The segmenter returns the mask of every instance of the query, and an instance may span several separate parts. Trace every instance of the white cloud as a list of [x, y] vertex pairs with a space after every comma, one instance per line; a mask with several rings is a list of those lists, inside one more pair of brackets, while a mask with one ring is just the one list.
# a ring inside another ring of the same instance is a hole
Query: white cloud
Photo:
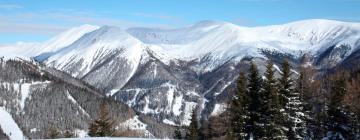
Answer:
[[0, 33], [6, 33], [25, 34], [44, 35], [53, 35], [65, 30], [69, 28], [70, 27], [56, 25], [50, 24], [29, 23], [21, 23], [5, 22], [1, 22], [0, 25]]

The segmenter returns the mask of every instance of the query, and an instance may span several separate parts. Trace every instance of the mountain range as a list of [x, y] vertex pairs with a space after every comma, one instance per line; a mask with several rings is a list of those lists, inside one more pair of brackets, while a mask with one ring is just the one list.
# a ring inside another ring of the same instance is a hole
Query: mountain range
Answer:
[[[85, 89], [98, 93], [102, 97], [107, 97], [124, 104], [138, 114], [144, 115], [162, 123], [173, 125], [188, 125], [192, 110], [196, 109], [201, 115], [199, 119], [206, 119], [210, 116], [219, 114], [226, 109], [227, 101], [234, 90], [234, 83], [239, 72], [247, 70], [249, 65], [252, 61], [258, 64], [260, 71], [264, 71], [264, 67], [267, 60], [275, 61], [274, 69], [279, 70], [278, 66], [284, 59], [288, 59], [293, 67], [294, 76], [296, 76], [298, 66], [304, 62], [315, 67], [319, 72], [331, 70], [339, 66], [350, 67], [359, 64], [360, 50], [360, 23], [356, 23], [317, 19], [300, 21], [279, 25], [256, 27], [242, 27], [231, 23], [218, 21], [204, 21], [185, 27], [173, 29], [143, 28], [138, 27], [134, 28], [122, 29], [120, 27], [85, 25], [70, 29], [43, 43], [19, 43], [0, 47], [0, 54], [4, 60], [21, 59], [22, 63], [32, 63], [38, 69], [44, 70], [52, 76], [56, 75], [71, 85], [86, 87]], [[70, 79], [77, 81], [69, 83]], [[77, 100], [82, 100], [80, 95]], [[62, 76], [57, 75], [63, 72]]]

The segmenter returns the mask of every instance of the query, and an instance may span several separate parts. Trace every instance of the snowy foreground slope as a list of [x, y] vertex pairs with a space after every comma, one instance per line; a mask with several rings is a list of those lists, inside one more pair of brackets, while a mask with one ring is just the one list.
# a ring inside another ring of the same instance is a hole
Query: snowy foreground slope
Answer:
[[24, 137], [23, 133], [10, 114], [2, 107], [0, 107], [0, 126], [1, 128], [5, 133], [11, 140], [20, 140], [25, 138], [25, 135]]
[[[65, 36], [69, 35], [69, 40], [63, 37], [57, 41], [53, 38], [52, 42], [67, 42], [60, 45], [46, 45], [46, 43], [39, 43], [47, 51], [29, 52], [23, 52], [22, 47], [14, 47], [16, 51], [8, 52], [14, 56], [30, 56], [40, 62], [65, 72], [90, 84], [106, 94], [134, 108], [137, 112], [145, 114], [165, 123], [174, 125], [188, 125], [191, 110], [196, 107], [201, 115], [205, 118], [210, 115], [219, 114], [224, 107], [224, 103], [233, 89], [233, 83], [240, 70], [246, 70], [250, 60], [258, 63], [261, 69], [265, 61], [271, 58], [275, 63], [275, 68], [285, 58], [289, 59], [294, 66], [294, 72], [304, 56], [309, 57], [309, 63], [322, 70], [329, 69], [341, 65], [353, 65], [360, 56], [360, 24], [336, 21], [315, 19], [294, 22], [286, 24], [261, 27], [241, 27], [230, 23], [214, 21], [206, 21], [185, 27], [176, 29], [131, 28], [126, 30], [115, 27], [104, 26], [100, 27], [86, 25], [84, 29], [73, 28], [83, 30], [75, 36], [66, 33], [60, 34]], [[0, 52], [5, 52], [4, 48], [0, 47]]]
[[141, 138], [116, 138], [100, 137], [93, 137], [91, 138], [70, 138], [56, 139], [59, 140], [159, 140], [157, 139]]

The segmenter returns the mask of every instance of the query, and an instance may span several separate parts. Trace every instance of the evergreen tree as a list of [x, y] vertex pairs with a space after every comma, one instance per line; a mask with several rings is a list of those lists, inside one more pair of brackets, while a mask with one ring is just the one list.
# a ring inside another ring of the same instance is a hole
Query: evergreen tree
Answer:
[[318, 81], [314, 84], [319, 88], [315, 91], [314, 101], [315, 99], [315, 105], [317, 110], [315, 111], [313, 116], [314, 120], [313, 122], [312, 122], [315, 127], [314, 128], [315, 130], [313, 131], [314, 135], [313, 134], [314, 139], [321, 139], [326, 136], [327, 131], [326, 128], [326, 123], [328, 116], [327, 110], [328, 108], [328, 97], [326, 96], [328, 93], [328, 86], [329, 80], [327, 79], [322, 79]]
[[69, 130], [66, 130], [64, 134], [65, 139], [66, 138], [69, 138], [74, 137], [74, 133]]
[[286, 120], [287, 121], [283, 122], [283, 125], [286, 129], [287, 137], [292, 137], [294, 136], [290, 136], [294, 134], [291, 130], [292, 125], [291, 121], [293, 120], [289, 120], [290, 117], [288, 113], [289, 112], [289, 108], [287, 108], [288, 103], [289, 104], [290, 95], [293, 91], [294, 93], [293, 85], [293, 81], [291, 78], [291, 67], [288, 61], [285, 59], [282, 64], [282, 69], [280, 73], [280, 78], [278, 79], [279, 89], [280, 96], [279, 97], [281, 111]]
[[263, 98], [262, 102], [263, 106], [262, 115], [261, 119], [265, 127], [264, 126], [265, 131], [265, 135], [264, 139], [277, 139], [281, 140], [286, 138], [286, 136], [284, 132], [281, 128], [282, 126], [282, 122], [284, 122], [284, 116], [283, 118], [282, 113], [280, 110], [279, 96], [277, 87], [277, 83], [274, 76], [274, 71], [272, 70], [273, 66], [273, 62], [269, 61], [266, 67], [265, 78], [264, 82], [263, 83], [263, 87], [264, 89], [262, 93]]
[[230, 118], [231, 124], [231, 134], [230, 134], [232, 138], [240, 139], [244, 139], [246, 135], [245, 127], [245, 123], [248, 115], [247, 111], [249, 100], [247, 96], [247, 80], [245, 74], [246, 73], [240, 72], [239, 79], [238, 77], [237, 84], [237, 90], [234, 96], [231, 101], [230, 108], [229, 112], [230, 110], [231, 120]]
[[249, 83], [248, 86], [249, 93], [248, 91], [249, 103], [250, 101], [248, 112], [249, 110], [249, 119], [246, 124], [246, 131], [248, 134], [246, 139], [250, 139], [252, 137], [255, 139], [261, 138], [264, 134], [262, 126], [263, 124], [260, 123], [261, 109], [261, 96], [262, 80], [260, 76], [256, 65], [252, 62], [250, 66], [250, 72], [248, 78]]
[[89, 129], [89, 136], [95, 137], [112, 136], [112, 135], [114, 132], [113, 123], [114, 123], [112, 119], [109, 116], [108, 108], [107, 107], [105, 103], [102, 103], [100, 106], [100, 108], [99, 117], [90, 124]]
[[98, 127], [96, 123], [95, 122], [91, 122], [89, 126], [89, 128], [88, 135], [92, 137], [96, 137], [97, 135]]
[[48, 136], [47, 137], [51, 139], [54, 139], [59, 137], [60, 133], [54, 126], [51, 126], [48, 131]]
[[288, 134], [288, 138], [291, 139], [303, 139], [304, 135], [305, 137], [306, 130], [305, 119], [305, 115], [303, 111], [302, 103], [299, 98], [299, 93], [297, 92], [291, 92], [288, 99], [289, 99], [289, 101], [286, 106], [287, 113], [289, 114], [289, 120], [288, 125], [287, 125], [289, 129]]
[[314, 117], [314, 113], [312, 113], [312, 109], [311, 100], [314, 95], [313, 92], [315, 92], [315, 90], [313, 90], [314, 84], [312, 75], [313, 71], [312, 67], [303, 64], [300, 68], [299, 76], [296, 82], [296, 92], [298, 92], [300, 101], [302, 104], [302, 108], [304, 123], [300, 124], [304, 129], [301, 135], [302, 135], [304, 139], [312, 139], [314, 138], [314, 134], [315, 128], [317, 126], [314, 122], [313, 115]]
[[291, 78], [291, 67], [288, 61], [286, 60], [284, 60], [284, 62], [282, 64], [281, 76], [279, 80], [279, 85], [280, 99], [280, 103], [282, 108], [285, 109], [287, 104], [289, 101], [290, 93], [293, 92], [293, 80]]
[[182, 139], [182, 135], [181, 132], [180, 127], [176, 127], [174, 134], [174, 139], [180, 139], [178, 140]]
[[302, 139], [305, 135], [305, 124], [304, 120], [305, 116], [303, 109], [302, 103], [300, 100], [300, 93], [295, 90], [294, 89], [293, 81], [291, 77], [291, 67], [288, 61], [284, 60], [282, 67], [281, 77], [279, 80], [280, 86], [281, 104], [285, 111], [284, 113], [287, 120], [285, 124], [285, 126], [287, 129], [287, 135], [288, 139]]
[[189, 126], [188, 127], [187, 135], [186, 136], [187, 140], [199, 140], [200, 138], [198, 123], [196, 109], [193, 109], [191, 117], [191, 121]]
[[330, 133], [328, 133], [328, 137], [331, 139], [343, 139], [341, 138], [347, 139], [349, 134], [349, 130], [348, 123], [349, 118], [348, 117], [342, 103], [347, 92], [346, 87], [346, 82], [342, 75], [340, 75], [333, 80], [331, 86], [331, 94], [329, 107], [328, 112], [328, 125]]

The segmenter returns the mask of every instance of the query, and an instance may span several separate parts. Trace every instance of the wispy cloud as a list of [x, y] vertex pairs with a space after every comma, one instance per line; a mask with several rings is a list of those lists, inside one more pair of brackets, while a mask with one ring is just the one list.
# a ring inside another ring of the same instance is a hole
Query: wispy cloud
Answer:
[[24, 8], [20, 5], [16, 4], [0, 4], [0, 9], [10, 10], [15, 9]]
[[[50, 10], [46, 10], [27, 12], [19, 12], [11, 14], [4, 14], [0, 13], [0, 33], [30, 34], [39, 35], [54, 35], [63, 31], [71, 27], [76, 26], [83, 24], [104, 25], [116, 26], [120, 27], [124, 29], [131, 27], [137, 26], [150, 27], [168, 27], [168, 25], [162, 24], [150, 24], [119, 19], [107, 17], [107, 16], [92, 12], [93, 11], [86, 11], [71, 9], [52, 9]], [[152, 15], [151, 18], [161, 18], [165, 20], [176, 20], [176, 18], [169, 16], [159, 16]], [[150, 16], [149, 14], [145, 16]]]
[[53, 35], [65, 30], [66, 29], [68, 29], [68, 27], [51, 24], [47, 24], [29, 23], [21, 23], [5, 22], [1, 22], [0, 25], [0, 33], [6, 33], [25, 34], [44, 35]]

